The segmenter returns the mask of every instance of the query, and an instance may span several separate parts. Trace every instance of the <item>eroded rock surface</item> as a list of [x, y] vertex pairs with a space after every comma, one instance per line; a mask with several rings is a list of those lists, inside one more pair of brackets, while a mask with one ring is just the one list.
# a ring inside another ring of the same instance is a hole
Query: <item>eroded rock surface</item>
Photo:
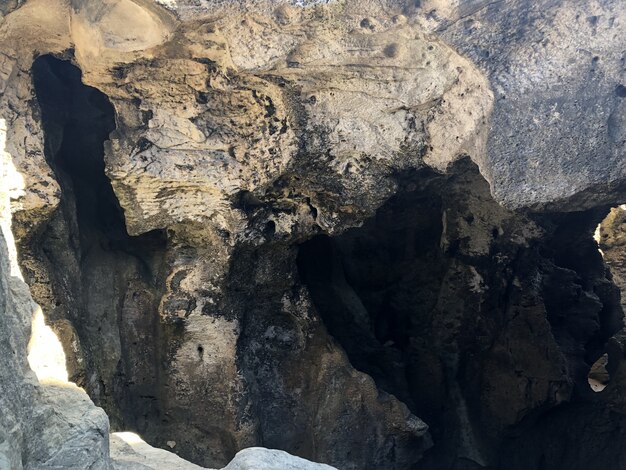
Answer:
[[481, 167], [490, 182], [496, 199], [513, 208], [528, 207], [557, 210], [584, 210], [601, 205], [622, 203], [625, 198], [624, 180], [626, 161], [624, 157], [626, 104], [624, 89], [624, 27], [626, 11], [619, 2], [589, 1], [483, 1], [443, 2], [427, 1], [417, 14], [422, 16], [421, 22], [470, 59], [487, 75], [494, 94], [494, 104], [487, 146], [486, 161]]
[[[23, 191], [12, 194], [13, 232], [18, 242], [21, 268], [33, 294], [64, 345], [69, 374], [109, 416], [112, 429], [138, 432], [153, 446], [168, 449], [202, 467], [262, 465], [286, 468], [279, 454], [261, 453], [252, 465], [238, 451], [249, 446], [267, 446], [344, 469], [561, 468], [560, 455], [575, 446], [568, 468], [621, 467], [623, 411], [622, 254], [619, 231], [606, 220], [605, 261], [592, 237], [597, 224], [625, 197], [623, 28], [626, 14], [619, 1], [476, 1], [246, 2], [31, 0], [6, 4], [0, 20], [0, 116], [7, 128], [6, 151], [24, 181]], [[589, 370], [604, 356], [609, 380], [600, 394], [589, 388]], [[558, 424], [574, 430], [571, 440], [550, 441]], [[145, 455], [120, 447], [123, 458], [140, 466]], [[595, 438], [588, 429], [603, 429]]]
[[[31, 334], [31, 322], [38, 309], [29, 292], [28, 287], [20, 277], [11, 230], [10, 197], [23, 189], [12, 165], [10, 156], [0, 147], [0, 469], [19, 469], [88, 468], [103, 470], [110, 468], [108, 442], [109, 422], [103, 410], [95, 407], [85, 392], [72, 384], [52, 381], [40, 384], [27, 361], [27, 348]], [[6, 128], [3, 124], [0, 128], [0, 143], [4, 144]]]

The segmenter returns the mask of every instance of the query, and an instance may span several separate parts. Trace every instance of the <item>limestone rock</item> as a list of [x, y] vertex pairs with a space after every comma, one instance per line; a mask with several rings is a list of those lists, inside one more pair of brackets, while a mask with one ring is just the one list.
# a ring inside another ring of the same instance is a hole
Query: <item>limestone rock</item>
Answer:
[[[162, 470], [200, 470], [204, 468], [185, 461], [176, 455], [161, 449], [157, 449], [147, 444], [135, 435], [128, 433], [113, 433], [111, 437], [111, 457], [114, 469], [125, 470], [143, 470], [147, 469]], [[334, 468], [327, 465], [314, 463], [291, 455], [283, 451], [254, 447], [240, 450], [233, 459], [223, 470], [333, 470]]]
[[626, 172], [625, 108], [623, 57], [624, 41], [622, 30], [626, 21], [626, 12], [620, 2], [554, 1], [550, 0], [533, 2], [508, 0], [497, 3], [464, 1], [460, 2], [426, 2], [418, 15], [427, 17], [434, 32], [469, 58], [486, 74], [494, 94], [494, 106], [484, 163], [479, 164], [491, 184], [494, 196], [509, 207], [562, 208], [569, 210], [587, 209], [604, 203], [617, 204], [625, 199], [624, 176]]
[[296, 458], [283, 451], [260, 448], [248, 448], [238, 452], [234, 459], [222, 470], [251, 470], [255, 469], [262, 470], [333, 470], [334, 467], [322, 464], [311, 463], [303, 459]]
[[113, 462], [113, 468], [121, 470], [130, 470], [159, 469], [166, 470], [170, 469], [189, 470], [199, 470], [203, 468], [186, 461], [175, 455], [165, 450], [155, 448], [147, 444], [137, 436], [130, 433], [114, 433], [110, 435], [111, 454], [111, 458]]
[[[610, 413], [624, 411], [623, 282], [619, 211], [601, 225], [602, 257], [591, 235], [610, 209], [625, 200], [623, 30], [626, 12], [619, 1], [360, 0], [356, 1], [29, 0], [3, 3], [0, 11], [0, 148], [3, 165], [0, 207], [8, 250], [2, 252], [0, 320], [4, 322], [0, 377], [1, 457], [12, 465], [68, 467], [72, 453], [80, 466], [127, 467], [325, 468], [304, 458], [346, 469], [558, 468], [562, 455], [573, 469], [623, 466], [621, 434], [624, 422]], [[112, 437], [113, 461], [108, 458], [106, 417], [79, 389], [38, 384], [18, 352], [25, 351], [33, 304], [24, 283], [12, 277], [20, 270], [64, 348], [69, 376], [108, 414], [113, 431], [138, 431], [148, 443], [126, 444]], [[597, 394], [589, 386], [589, 369], [606, 355], [606, 387]], [[572, 429], [572, 441], [549, 439], [563, 426]], [[46, 428], [29, 426], [37, 416]]]
[[[27, 362], [27, 346], [30, 336], [30, 323], [38, 308], [31, 298], [27, 285], [20, 279], [14, 248], [7, 245], [6, 235], [9, 243], [13, 243], [13, 237], [7, 229], [10, 225], [9, 196], [8, 189], [14, 187], [15, 181], [9, 179], [11, 162], [8, 154], [0, 155], [0, 336], [0, 467], [8, 469], [23, 469], [91, 468], [102, 470], [110, 470], [108, 443], [108, 420], [103, 410], [95, 407], [84, 391], [69, 383], [39, 383]], [[4, 129], [0, 129], [0, 141], [4, 141]]]

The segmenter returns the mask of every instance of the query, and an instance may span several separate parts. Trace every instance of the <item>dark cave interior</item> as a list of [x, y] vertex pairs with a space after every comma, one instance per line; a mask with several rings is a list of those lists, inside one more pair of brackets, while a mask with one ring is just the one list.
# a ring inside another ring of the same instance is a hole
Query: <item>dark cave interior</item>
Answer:
[[[613, 283], [591, 234], [607, 212], [606, 208], [577, 213], [526, 215], [501, 210], [491, 198], [488, 186], [471, 163], [461, 161], [447, 178], [425, 172], [416, 179], [427, 182], [420, 188], [398, 194], [380, 208], [373, 219], [336, 237], [318, 236], [299, 246], [298, 270], [329, 333], [344, 347], [354, 367], [370, 375], [381, 389], [393, 394], [429, 424], [435, 445], [415, 468], [426, 469], [448, 468], [463, 469], [486, 468], [482, 462], [500, 462], [495, 468], [564, 468], [554, 452], [567, 447], [561, 440], [536, 442], [538, 433], [545, 437], [553, 427], [553, 417], [579, 429], [572, 439], [589, 440], [586, 425], [601, 422], [597, 416], [608, 412], [589, 389], [587, 376], [593, 363], [604, 354], [607, 340], [623, 327], [619, 290]], [[611, 446], [603, 456], [596, 453], [600, 441], [575, 454], [580, 462], [616, 462], [620, 449]], [[532, 397], [545, 402], [533, 410], [522, 404], [541, 380], [554, 390], [552, 398]], [[521, 244], [514, 240], [533, 224], [543, 233]], [[489, 251], [477, 252], [471, 243], [488, 239]], [[609, 434], [623, 428], [623, 419], [612, 419]], [[549, 342], [555, 342], [552, 351], [538, 352]], [[514, 417], [505, 410], [519, 408]], [[511, 450], [517, 446], [526, 449], [524, 453]], [[527, 389], [516, 397], [518, 387]]]
[[309, 289], [319, 313], [329, 331], [348, 353], [353, 366], [373, 377], [382, 389], [393, 393], [415, 411], [410, 391], [413, 377], [405, 368], [406, 355], [414, 338], [427, 328], [428, 319], [437, 301], [436, 293], [450, 260], [448, 254], [439, 249], [442, 229], [441, 199], [426, 191], [415, 191], [395, 197], [379, 210], [377, 216], [362, 227], [333, 238], [322, 234], [306, 242], [300, 248], [297, 263], [302, 279]]
[[[115, 117], [113, 107], [106, 96], [97, 89], [82, 84], [80, 70], [69, 62], [47, 55], [36, 59], [33, 64], [33, 78], [38, 101], [41, 109], [46, 137], [46, 158], [66, 191], [70, 186], [75, 196], [77, 219], [81, 219], [80, 226], [85, 230], [99, 231], [111, 240], [121, 240], [127, 237], [124, 224], [123, 213], [115, 196], [110, 182], [105, 173], [103, 144], [115, 127]], [[81, 241], [86, 241], [90, 234], [85, 232]]]

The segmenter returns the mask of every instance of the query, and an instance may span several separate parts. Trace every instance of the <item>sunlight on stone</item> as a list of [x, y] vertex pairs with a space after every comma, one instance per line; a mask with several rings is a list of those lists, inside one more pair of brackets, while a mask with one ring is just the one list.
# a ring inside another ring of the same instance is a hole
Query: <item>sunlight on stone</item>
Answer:
[[169, 8], [175, 8], [177, 7], [177, 3], [176, 0], [156, 0], [157, 2]]
[[124, 464], [128, 464], [128, 468], [135, 468], [134, 464], [140, 464], [140, 468], [145, 468], [167, 470], [209, 470], [184, 460], [176, 455], [166, 450], [154, 447], [148, 444], [138, 435], [132, 432], [116, 432], [111, 434], [111, 444], [112, 454], [115, 454]]
[[[604, 252], [599, 248], [601, 239], [601, 228], [602, 222], [597, 225], [593, 237], [596, 242], [598, 245], [598, 251], [604, 259]], [[626, 211], [626, 204], [623, 204], [618, 206], [619, 209]]]
[[24, 195], [25, 184], [22, 176], [16, 169], [14, 165], [10, 154], [6, 153], [6, 138], [7, 128], [5, 119], [0, 118], [0, 179], [1, 183], [0, 187], [1, 191], [0, 198], [0, 227], [7, 243], [11, 273], [10, 275], [23, 279], [18, 263], [15, 243], [11, 229], [11, 200], [15, 200]]
[[604, 353], [592, 366], [588, 374], [588, 383], [590, 387], [593, 391], [597, 393], [603, 391], [606, 387], [610, 380], [610, 376], [606, 368], [608, 361], [608, 355]]
[[601, 239], [601, 227], [602, 223], [599, 223], [596, 228], [593, 237], [596, 242], [598, 246], [598, 251], [604, 259], [604, 254], [602, 250], [599, 248]]
[[43, 313], [38, 305], [32, 323], [32, 330], [31, 337], [28, 348], [28, 359], [30, 367], [35, 373], [40, 382], [68, 382], [68, 376], [64, 351], [58, 338], [51, 328], [45, 324]]
[[113, 434], [121, 439], [125, 442], [130, 445], [142, 443], [145, 443], [141, 437], [135, 433], [131, 432], [115, 432]]
[[[30, 367], [35, 373], [40, 381], [68, 382], [68, 373], [66, 369], [65, 355], [59, 340], [50, 327], [45, 324], [43, 313], [40, 307], [36, 306], [32, 321], [32, 328], [31, 337], [28, 348], [28, 359]], [[0, 118], [0, 229], [6, 242], [8, 251], [11, 275], [23, 280], [19, 266], [16, 246], [11, 227], [11, 201], [16, 201], [24, 195], [25, 184], [24, 179], [14, 166], [11, 155], [6, 151], [7, 124], [5, 119]]]

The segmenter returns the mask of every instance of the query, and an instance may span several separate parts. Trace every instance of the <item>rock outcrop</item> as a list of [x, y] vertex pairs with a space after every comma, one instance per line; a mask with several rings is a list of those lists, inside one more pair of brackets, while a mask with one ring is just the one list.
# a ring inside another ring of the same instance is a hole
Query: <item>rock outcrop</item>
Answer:
[[[10, 470], [33, 469], [90, 469], [97, 470], [126, 469], [204, 468], [190, 463], [165, 450], [151, 448], [136, 436], [109, 435], [109, 421], [104, 411], [95, 406], [83, 389], [68, 381], [64, 361], [63, 352], [56, 336], [44, 323], [40, 308], [33, 300], [27, 286], [21, 277], [11, 226], [10, 199], [23, 191], [23, 182], [13, 166], [10, 154], [0, 150], [0, 468]], [[307, 461], [284, 452], [258, 448], [250, 448], [238, 453], [225, 468], [232, 470], [286, 468], [316, 470], [329, 470], [333, 467]], [[6, 127], [0, 127], [0, 149], [5, 145]]]
[[[113, 433], [111, 437], [111, 456], [114, 469], [125, 470], [202, 470], [203, 468], [188, 462], [173, 454], [164, 450], [151, 447], [135, 435], [127, 433]], [[291, 455], [283, 451], [260, 448], [248, 448], [238, 452], [231, 462], [221, 470], [334, 470], [334, 468], [327, 465], [313, 463]]]
[[31, 323], [39, 308], [32, 299], [27, 286], [21, 278], [11, 230], [10, 196], [16, 196], [23, 190], [22, 181], [12, 165], [10, 155], [4, 151], [6, 127], [2, 120], [0, 127], [0, 469], [23, 469], [82, 468], [109, 469], [108, 420], [103, 410], [95, 407], [85, 392], [72, 384], [49, 380], [40, 383], [28, 364], [27, 349], [31, 335]]
[[[2, 147], [21, 185], [4, 205], [5, 232], [15, 236], [20, 267], [31, 294], [4, 268], [5, 292], [16, 288], [4, 332], [15, 341], [0, 388], [30, 383], [7, 410], [6, 427], [52, 401], [78, 394], [77, 408], [54, 419], [71, 423], [86, 452], [76, 466], [87, 469], [89, 458], [106, 468], [210, 467], [243, 468], [324, 468], [281, 452], [345, 469], [622, 468], [624, 418], [623, 245], [623, 211], [614, 208], [626, 200], [624, 37], [626, 11], [619, 1], [520, 0], [486, 1], [410, 0], [353, 1], [29, 0], [0, 7], [0, 119], [7, 131]], [[22, 358], [33, 308], [31, 293], [64, 346], [68, 374], [107, 415], [113, 431], [135, 431], [147, 441], [133, 446], [115, 437], [109, 459], [106, 417], [77, 389], [38, 385]], [[5, 447], [19, 449], [29, 440], [50, 449], [67, 431], [59, 427], [53, 436], [4, 437]], [[571, 430], [568, 439], [557, 437], [559, 427]], [[597, 224], [603, 258], [593, 237]], [[281, 450], [244, 450], [257, 445]], [[53, 458], [42, 451], [37, 463]]]

